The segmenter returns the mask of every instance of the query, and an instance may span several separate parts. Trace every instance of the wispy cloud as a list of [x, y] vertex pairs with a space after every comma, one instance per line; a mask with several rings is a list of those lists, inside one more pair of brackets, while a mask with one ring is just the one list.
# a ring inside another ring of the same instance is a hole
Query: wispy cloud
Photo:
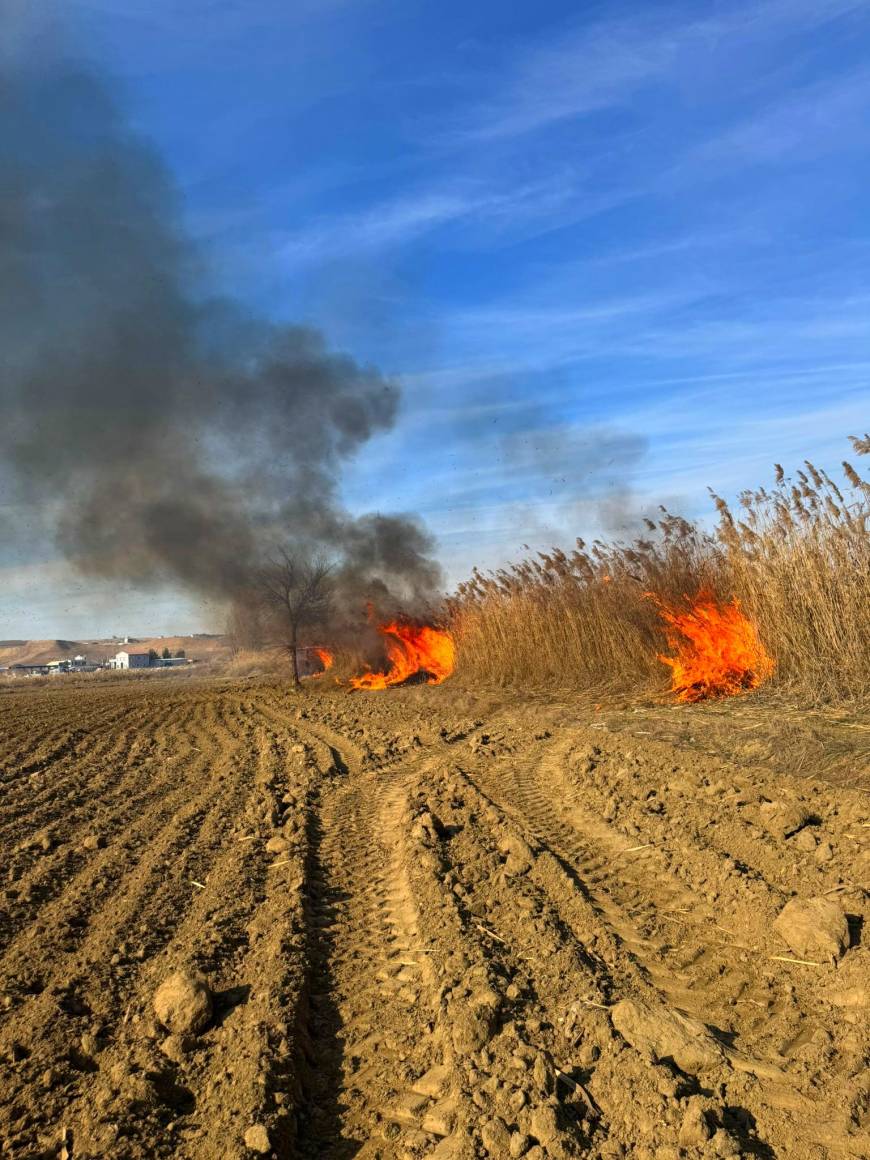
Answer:
[[273, 234], [270, 248], [287, 266], [302, 266], [330, 259], [401, 247], [444, 227], [453, 227], [453, 243], [463, 249], [462, 229], [474, 230], [467, 243], [480, 248], [556, 230], [570, 222], [599, 213], [622, 203], [629, 194], [628, 190], [616, 196], [585, 190], [581, 178], [560, 171], [528, 183], [507, 183], [497, 180], [471, 179], [447, 184], [436, 182], [353, 212], [319, 217], [293, 232]]
[[625, 336], [625, 351], [649, 357], [703, 360], [702, 365], [714, 365], [721, 369], [755, 365], [759, 373], [773, 362], [797, 365], [807, 359], [830, 362], [853, 350], [856, 356], [863, 356], [870, 338], [870, 295], [847, 296], [840, 298], [803, 298], [768, 301], [761, 308], [742, 306], [683, 320], [681, 325], [651, 326]]
[[531, 47], [520, 50], [506, 67], [509, 79], [453, 129], [454, 140], [499, 140], [526, 134], [564, 120], [627, 104], [651, 84], [678, 83], [687, 75], [703, 75], [706, 62], [744, 51], [751, 45], [805, 31], [867, 6], [865, 0], [830, 0], [816, 3], [811, 0], [772, 0], [762, 4], [737, 4], [715, 16], [695, 17], [693, 9], [647, 10], [646, 16], [559, 29]]
[[301, 230], [284, 237], [279, 246], [280, 258], [295, 263], [313, 262], [353, 252], [371, 250], [404, 244], [446, 223], [456, 221], [481, 211], [488, 201], [486, 196], [446, 190], [412, 193], [357, 213], [319, 219]]
[[863, 69], [848, 75], [810, 85], [780, 97], [729, 129], [698, 147], [690, 160], [705, 165], [711, 161], [775, 165], [785, 160], [813, 160], [837, 149], [865, 150], [870, 136], [870, 70]]
[[870, 293], [847, 293], [838, 285], [813, 294], [747, 296], [742, 285], [715, 273], [680, 271], [656, 288], [620, 293], [589, 293], [579, 300], [565, 288], [567, 280], [560, 277], [533, 296], [514, 295], [487, 305], [445, 311], [440, 318], [451, 349], [466, 356], [465, 367], [474, 366], [473, 353], [482, 367], [498, 365], [499, 358], [512, 367], [556, 367], [570, 361], [602, 359], [614, 364], [628, 360], [691, 361], [695, 380], [713, 370], [725, 376], [752, 366], [758, 374], [775, 366], [800, 370], [805, 365], [862, 365], [870, 338]]
[[[681, 326], [674, 320], [695, 303], [710, 295], [715, 286], [701, 274], [657, 287], [632, 292], [627, 288], [621, 293], [589, 293], [579, 297], [570, 287], [570, 279], [558, 277], [553, 285], [541, 285], [536, 295], [517, 295], [486, 305], [446, 311], [441, 315], [441, 325], [450, 349], [469, 358], [474, 354], [486, 364], [499, 354], [516, 373], [534, 368], [551, 370], [574, 360], [621, 357], [636, 346], [639, 334], [674, 334], [675, 341]], [[573, 272], [575, 280], [583, 274], [581, 265]]]
[[723, 249], [740, 244], [752, 244], [765, 240], [761, 230], [744, 222], [733, 226], [724, 226], [678, 234], [655, 241], [642, 242], [631, 245], [617, 245], [584, 258], [584, 267], [627, 265], [647, 263], [682, 255], [703, 255], [709, 251]]

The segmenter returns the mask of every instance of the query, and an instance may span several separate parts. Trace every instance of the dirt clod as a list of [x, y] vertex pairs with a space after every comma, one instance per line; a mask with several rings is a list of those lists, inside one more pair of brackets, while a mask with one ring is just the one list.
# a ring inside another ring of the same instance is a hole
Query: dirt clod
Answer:
[[531, 1114], [529, 1126], [531, 1135], [537, 1139], [539, 1143], [545, 1146], [551, 1145], [558, 1137], [557, 1117], [554, 1109], [548, 1105], [543, 1105], [534, 1109]]
[[715, 1131], [709, 1143], [709, 1147], [714, 1156], [722, 1158], [725, 1160], [730, 1160], [741, 1155], [739, 1146], [730, 1134], [721, 1128]]
[[700, 1100], [694, 1096], [689, 1102], [683, 1116], [679, 1131], [679, 1144], [684, 1147], [697, 1147], [702, 1145], [711, 1137], [713, 1133]]
[[840, 904], [831, 898], [818, 897], [807, 899], [796, 898], [787, 903], [774, 922], [774, 927], [795, 954], [802, 956], [817, 954], [826, 959], [834, 960], [844, 953], [849, 943], [849, 929], [845, 914]]
[[504, 1157], [510, 1153], [511, 1134], [503, 1120], [497, 1116], [483, 1123], [480, 1131], [481, 1141], [491, 1157]]
[[505, 869], [508, 874], [521, 874], [525, 872], [533, 865], [533, 854], [530, 845], [517, 835], [509, 834], [504, 837], [500, 843], [500, 850], [507, 856]]
[[174, 1062], [179, 1063], [183, 1061], [185, 1055], [190, 1047], [190, 1040], [189, 1036], [175, 1034], [171, 1034], [164, 1039], [160, 1044], [160, 1050], [166, 1057]]
[[180, 969], [163, 982], [154, 995], [154, 1010], [162, 1026], [175, 1035], [195, 1035], [202, 1031], [210, 1021], [213, 1011], [213, 1000], [211, 991], [204, 977]]
[[244, 1140], [246, 1147], [253, 1152], [260, 1154], [268, 1154], [272, 1148], [268, 1131], [264, 1125], [260, 1124], [255, 1124], [248, 1128], [245, 1133]]
[[519, 1131], [514, 1131], [511, 1135], [509, 1145], [509, 1153], [511, 1157], [516, 1159], [525, 1155], [530, 1146], [530, 1140], [528, 1136]]
[[776, 802], [762, 804], [759, 811], [762, 819], [762, 823], [773, 836], [780, 839], [787, 839], [798, 833], [805, 826], [811, 821], [812, 813], [802, 805]]
[[653, 1006], [638, 1000], [624, 999], [615, 1005], [610, 1012], [614, 1028], [643, 1056], [653, 1062], [670, 1059], [685, 1073], [694, 1075], [722, 1066], [725, 1062], [725, 1056], [721, 1046], [703, 1023], [676, 1010]]
[[794, 838], [794, 844], [795, 848], [807, 853], [812, 853], [817, 848], [817, 840], [811, 829], [806, 828], [800, 830]]
[[492, 1036], [492, 1023], [491, 1019], [486, 1011], [467, 1009], [463, 1011], [457, 1010], [453, 1023], [452, 1032], [452, 1039], [455, 1050], [461, 1055], [472, 1055], [486, 1044]]

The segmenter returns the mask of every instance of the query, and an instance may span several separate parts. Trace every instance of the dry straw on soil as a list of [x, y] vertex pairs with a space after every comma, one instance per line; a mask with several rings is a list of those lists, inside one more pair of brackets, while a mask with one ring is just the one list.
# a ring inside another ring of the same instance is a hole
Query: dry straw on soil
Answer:
[[[792, 480], [777, 465], [775, 486], [742, 493], [737, 511], [713, 494], [719, 522], [712, 533], [664, 511], [659, 522], [647, 521], [648, 534], [629, 544], [579, 541], [569, 554], [557, 548], [493, 573], [475, 572], [448, 603], [458, 651], [457, 671], [472, 680], [511, 685], [554, 685], [626, 691], [667, 684], [667, 672], [656, 655], [668, 649], [656, 605], [644, 595], [650, 591], [669, 604], [686, 607], [704, 588], [723, 600], [738, 599], [777, 664], [773, 682], [810, 703], [865, 700], [870, 690], [870, 483], [845, 461], [842, 484], [808, 461]], [[851, 440], [856, 454], [870, 454], [870, 437]]]

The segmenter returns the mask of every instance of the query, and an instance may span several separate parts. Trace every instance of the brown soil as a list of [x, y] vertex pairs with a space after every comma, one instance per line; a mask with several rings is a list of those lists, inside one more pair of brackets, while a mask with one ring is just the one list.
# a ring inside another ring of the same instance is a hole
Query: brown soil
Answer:
[[[611, 1158], [771, 1157], [793, 1160], [870, 1157], [870, 957], [866, 948], [870, 807], [862, 788], [864, 726], [851, 719], [806, 724], [748, 699], [729, 708], [601, 712], [573, 704], [513, 703], [445, 686], [353, 695], [312, 681], [301, 696], [257, 680], [36, 688], [4, 695], [0, 753], [0, 1154], [18, 1157], [366, 1158], [576, 1157]], [[774, 921], [792, 897], [834, 900], [847, 919], [849, 945], [843, 954], [791, 950]], [[156, 1020], [153, 995], [176, 970], [204, 977], [213, 993], [213, 1014], [203, 1030], [171, 1033]], [[817, 777], [807, 769], [818, 738]]]

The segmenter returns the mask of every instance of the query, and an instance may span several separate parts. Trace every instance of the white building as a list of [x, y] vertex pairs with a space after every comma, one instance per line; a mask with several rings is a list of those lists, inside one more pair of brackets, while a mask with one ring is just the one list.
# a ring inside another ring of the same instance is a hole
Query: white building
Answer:
[[125, 669], [149, 667], [150, 663], [150, 657], [148, 652], [137, 652], [119, 651], [109, 663], [112, 668], [121, 669]]

